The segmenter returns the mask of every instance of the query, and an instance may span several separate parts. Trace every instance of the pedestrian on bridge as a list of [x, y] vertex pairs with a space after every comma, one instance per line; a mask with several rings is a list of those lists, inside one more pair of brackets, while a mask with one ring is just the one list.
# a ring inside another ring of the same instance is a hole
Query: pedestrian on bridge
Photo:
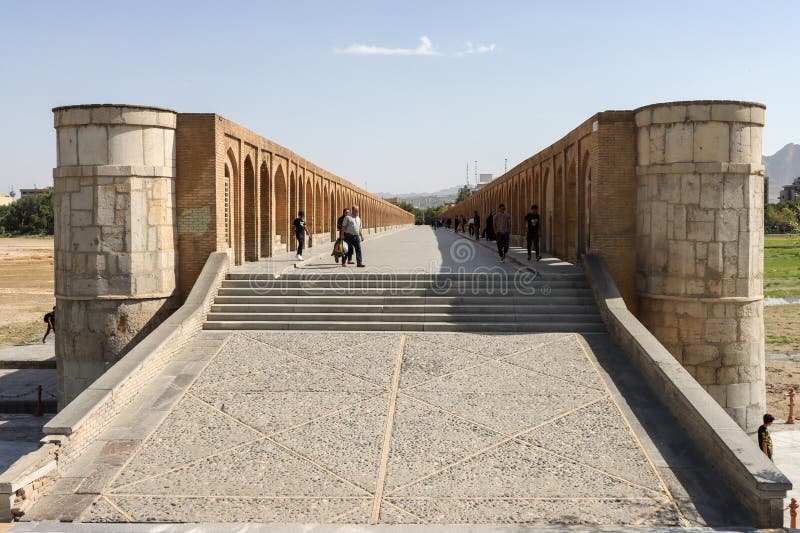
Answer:
[[490, 241], [495, 240], [494, 227], [493, 221], [495, 212], [491, 211], [487, 217], [486, 224], [485, 235], [485, 239]]
[[510, 214], [506, 212], [505, 204], [501, 203], [498, 211], [493, 218], [494, 233], [496, 234], [497, 243], [497, 247], [501, 262], [504, 262], [509, 249], [510, 230], [511, 224], [511, 218]]
[[362, 224], [360, 216], [360, 206], [353, 206], [351, 214], [346, 216], [343, 221], [340, 233], [340, 237], [348, 246], [347, 254], [342, 257], [342, 265], [344, 268], [348, 264], [353, 264], [352, 259], [354, 251], [356, 256], [357, 267], [365, 267], [362, 258], [361, 242], [363, 241]]
[[478, 211], [475, 211], [473, 218], [472, 218], [474, 226], [474, 230], [475, 240], [480, 240], [480, 232], [481, 220]]
[[297, 247], [296, 259], [300, 261], [304, 260], [302, 255], [305, 245], [305, 239], [306, 235], [310, 235], [306, 226], [304, 211], [298, 211], [298, 217], [293, 222], [293, 226], [298, 244]]
[[768, 429], [772, 424], [774, 420], [774, 416], [770, 414], [763, 414], [763, 424], [759, 427], [757, 432], [758, 440], [758, 445], [761, 451], [771, 460], [773, 455], [773, 444]]
[[461, 217], [461, 229], [462, 233], [465, 233], [467, 229], [467, 221], [465, 216], [463, 214]]
[[538, 205], [535, 204], [531, 206], [531, 211], [525, 215], [525, 219], [527, 227], [527, 232], [526, 236], [527, 244], [527, 257], [530, 262], [532, 255], [532, 245], [536, 255], [536, 259], [538, 262], [541, 258], [539, 246], [540, 216], [538, 213]]
[[474, 222], [474, 218], [471, 217], [468, 222], [469, 234], [471, 238], [474, 234], [475, 228]]

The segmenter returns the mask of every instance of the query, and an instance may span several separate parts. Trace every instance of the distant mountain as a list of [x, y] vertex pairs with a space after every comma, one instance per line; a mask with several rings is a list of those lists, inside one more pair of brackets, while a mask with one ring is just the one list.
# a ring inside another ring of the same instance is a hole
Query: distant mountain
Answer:
[[783, 186], [791, 184], [795, 178], [800, 177], [800, 144], [789, 143], [773, 155], [762, 157], [765, 167], [765, 172], [769, 179], [769, 201], [776, 201], [779, 193]]
[[417, 198], [422, 197], [456, 196], [459, 189], [463, 186], [455, 186], [453, 187], [433, 192], [425, 192], [419, 193], [415, 192], [409, 193], [399, 193], [379, 192], [375, 194], [382, 198], [392, 198], [397, 197], [401, 199]]

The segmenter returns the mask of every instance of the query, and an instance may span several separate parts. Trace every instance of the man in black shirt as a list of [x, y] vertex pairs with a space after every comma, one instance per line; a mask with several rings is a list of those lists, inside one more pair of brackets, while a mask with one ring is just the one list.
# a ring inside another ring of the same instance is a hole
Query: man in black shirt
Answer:
[[774, 422], [774, 416], [770, 414], [764, 414], [763, 419], [763, 424], [758, 429], [758, 445], [761, 451], [772, 461], [773, 447], [771, 437], [767, 428]]
[[301, 256], [305, 246], [305, 237], [310, 234], [307, 229], [304, 217], [304, 211], [298, 211], [298, 217], [293, 222], [294, 231], [298, 242], [296, 259], [301, 261], [305, 259]]
[[541, 259], [539, 244], [540, 216], [538, 213], [538, 205], [531, 205], [531, 211], [525, 215], [525, 219], [527, 227], [527, 233], [526, 237], [527, 241], [527, 252], [528, 260], [531, 261], [531, 256], [532, 244], [535, 251], [537, 261]]
[[480, 217], [478, 211], [475, 211], [473, 218], [474, 224], [474, 228], [475, 238], [476, 240], [480, 240], [480, 230], [481, 222]]

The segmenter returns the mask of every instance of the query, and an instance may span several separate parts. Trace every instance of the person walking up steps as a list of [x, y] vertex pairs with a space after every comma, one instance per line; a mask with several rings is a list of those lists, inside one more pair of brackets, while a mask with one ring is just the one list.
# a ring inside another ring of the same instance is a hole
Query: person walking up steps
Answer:
[[494, 233], [496, 234], [497, 246], [501, 262], [505, 262], [505, 258], [509, 249], [509, 243], [511, 220], [511, 215], [505, 211], [505, 204], [500, 203], [498, 212], [493, 216]]
[[525, 219], [527, 227], [526, 242], [527, 240], [527, 256], [529, 262], [532, 256], [532, 244], [536, 255], [536, 259], [538, 262], [541, 258], [539, 246], [540, 216], [538, 213], [538, 205], [531, 205], [531, 211], [525, 215]]
[[352, 213], [344, 218], [341, 229], [340, 236], [348, 245], [348, 252], [342, 259], [342, 266], [346, 267], [347, 263], [352, 264], [352, 258], [354, 251], [356, 256], [357, 267], [365, 267], [362, 258], [361, 242], [363, 241], [362, 224], [359, 206], [353, 206]]
[[304, 211], [298, 211], [298, 217], [293, 222], [294, 231], [298, 242], [296, 259], [300, 261], [304, 260], [302, 255], [305, 245], [305, 237], [310, 234], [307, 229], [304, 217]]

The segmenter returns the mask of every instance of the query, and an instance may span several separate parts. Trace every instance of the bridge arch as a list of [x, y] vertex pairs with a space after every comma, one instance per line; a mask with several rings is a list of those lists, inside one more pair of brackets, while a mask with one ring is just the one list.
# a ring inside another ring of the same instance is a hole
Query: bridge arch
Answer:
[[257, 229], [258, 221], [256, 209], [256, 180], [254, 166], [250, 155], [247, 155], [244, 162], [244, 206], [248, 206], [246, 210], [242, 210], [242, 216], [244, 224], [244, 260], [249, 261], [254, 261], [258, 259], [257, 247]]
[[260, 253], [261, 257], [267, 257], [272, 255], [272, 240], [270, 237], [273, 231], [272, 224], [272, 186], [268, 163], [268, 158], [262, 162], [259, 172], [260, 184], [259, 210], [260, 222]]
[[280, 246], [276, 248], [273, 244], [273, 250], [283, 252], [288, 251], [289, 224], [288, 213], [290, 202], [290, 192], [284, 170], [282, 165], [278, 165], [275, 175], [274, 181], [275, 185], [276, 236], [280, 238]]

